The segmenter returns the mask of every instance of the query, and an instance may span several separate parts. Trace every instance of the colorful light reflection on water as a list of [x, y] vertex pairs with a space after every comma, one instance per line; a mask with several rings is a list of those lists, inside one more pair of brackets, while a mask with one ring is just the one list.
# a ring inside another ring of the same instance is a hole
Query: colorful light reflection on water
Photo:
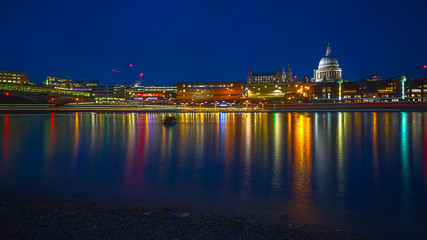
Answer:
[[297, 221], [326, 223], [371, 233], [390, 231], [405, 235], [415, 234], [419, 236], [426, 233], [422, 228], [427, 220], [427, 113], [415, 112], [355, 112], [313, 113], [177, 113], [179, 123], [173, 126], [165, 126], [160, 122], [165, 114], [153, 113], [106, 114], [89, 113], [24, 115], [16, 114], [0, 114], [1, 154], [0, 187], [9, 191], [29, 191], [33, 189], [40, 189], [49, 194], [70, 196], [79, 193], [86, 193], [89, 197], [125, 201], [160, 201], [173, 204], [187, 204], [227, 210], [274, 214], [286, 213]]

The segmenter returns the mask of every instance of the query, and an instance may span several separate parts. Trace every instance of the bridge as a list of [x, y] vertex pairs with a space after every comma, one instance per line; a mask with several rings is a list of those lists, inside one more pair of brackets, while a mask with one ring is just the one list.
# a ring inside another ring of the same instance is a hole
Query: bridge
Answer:
[[15, 103], [32, 104], [51, 104], [62, 105], [67, 103], [82, 102], [88, 102], [92, 101], [91, 94], [88, 92], [77, 91], [66, 89], [60, 89], [35, 85], [27, 84], [29, 85], [14, 84], [4, 83], [0, 83], [0, 104], [11, 104]]

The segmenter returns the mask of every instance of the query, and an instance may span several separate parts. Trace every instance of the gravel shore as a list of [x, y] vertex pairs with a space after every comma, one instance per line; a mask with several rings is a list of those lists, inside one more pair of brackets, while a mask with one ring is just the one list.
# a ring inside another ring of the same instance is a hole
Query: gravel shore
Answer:
[[130, 204], [112, 203], [86, 200], [83, 194], [66, 199], [50, 199], [35, 191], [26, 195], [14, 195], [0, 192], [0, 239], [172, 239], [177, 240], [182, 239], [291, 239], [376, 239], [370, 237], [317, 225], [299, 224], [291, 223], [285, 214], [278, 219], [257, 218], [253, 216], [237, 216], [223, 212], [200, 210], [190, 208], [155, 205], [147, 206]]

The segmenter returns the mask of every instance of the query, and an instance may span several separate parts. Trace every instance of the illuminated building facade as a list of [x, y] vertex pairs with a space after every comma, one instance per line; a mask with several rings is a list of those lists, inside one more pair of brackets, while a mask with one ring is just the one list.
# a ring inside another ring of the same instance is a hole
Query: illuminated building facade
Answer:
[[78, 84], [84, 87], [89, 87], [98, 86], [99, 83], [98, 80], [77, 80], [72, 84]]
[[98, 80], [78, 80], [74, 82], [67, 76], [67, 78], [60, 78], [48, 76], [45, 81], [45, 85], [57, 88], [67, 89], [79, 91], [91, 91], [93, 86], [97, 86], [98, 84]]
[[296, 103], [307, 102], [311, 100], [314, 83], [308, 82], [310, 83], [289, 83], [267, 84], [245, 84], [244, 91], [244, 95], [242, 100], [251, 102], [284, 103]]
[[325, 101], [338, 100], [338, 92], [339, 88], [338, 83], [334, 82], [323, 82], [314, 86], [314, 95], [315, 95], [314, 99], [317, 101]]
[[144, 86], [145, 92], [157, 92], [172, 93], [176, 93], [177, 91], [177, 86]]
[[[427, 77], [407, 80], [403, 83], [403, 79], [407, 79], [404, 77], [400, 78], [395, 78], [387, 80], [374, 80], [364, 79], [358, 82], [343, 82], [341, 92], [342, 97], [341, 102], [386, 102], [409, 101], [420, 101], [424, 102], [427, 101]], [[339, 86], [338, 82], [322, 82], [314, 85], [314, 95], [313, 102], [339, 102]]]
[[414, 79], [410, 79], [407, 81], [406, 92], [407, 99], [410, 101], [421, 101], [426, 102], [427, 100], [427, 77], [422, 77], [424, 78]]
[[[269, 72], [255, 73], [251, 71], [248, 71], [247, 74], [247, 83], [250, 84], [262, 84], [275, 83], [284, 82], [285, 80], [284, 78], [282, 81], [282, 72], [281, 70], [277, 70], [274, 72]], [[285, 75], [286, 77], [286, 72]]]
[[22, 84], [28, 84], [29, 82], [29, 80], [27, 74], [22, 72], [16, 72], [0, 71], [0, 83]]
[[70, 80], [67, 75], [67, 78], [59, 78], [55, 77], [47, 76], [45, 83], [45, 85], [50, 86], [52, 86], [58, 88], [65, 88], [70, 89], [72, 88], [72, 84], [71, 80]]
[[244, 86], [242, 82], [181, 82], [177, 84], [177, 101], [181, 103], [203, 103], [208, 102], [208, 103], [217, 101], [220, 102], [237, 102], [242, 98], [243, 94], [243, 88]]
[[277, 100], [282, 98], [286, 96], [287, 94], [292, 93], [293, 85], [292, 83], [279, 83], [275, 84], [245, 84], [244, 93], [244, 98], [247, 99], [255, 101], [258, 100]]
[[123, 86], [113, 85], [100, 85], [96, 86], [92, 86], [92, 94], [94, 98], [95, 103], [123, 103], [128, 95], [128, 92], [127, 87]]
[[331, 49], [329, 43], [328, 44], [328, 48], [327, 46], [326, 54], [320, 61], [318, 67], [318, 69], [314, 71], [314, 78], [315, 82], [330, 81], [336, 81], [340, 78], [342, 78], [342, 71], [340, 67], [339, 69], [339, 65], [337, 59], [332, 56], [331, 53]]
[[177, 91], [177, 87], [175, 86], [148, 86], [146, 87], [143, 86], [139, 87], [132, 87], [129, 89], [130, 95], [132, 100], [136, 102], [147, 103], [174, 103], [176, 99]]

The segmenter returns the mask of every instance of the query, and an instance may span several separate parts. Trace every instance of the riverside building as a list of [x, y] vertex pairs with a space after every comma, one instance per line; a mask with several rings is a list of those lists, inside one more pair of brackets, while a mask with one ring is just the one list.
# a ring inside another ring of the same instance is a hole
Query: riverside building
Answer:
[[177, 85], [177, 101], [180, 103], [201, 103], [222, 102], [233, 103], [239, 101], [243, 95], [243, 88], [244, 86], [242, 82], [178, 82]]
[[29, 82], [29, 80], [27, 74], [22, 72], [16, 72], [0, 71], [0, 83], [4, 83], [21, 84], [28, 84]]
[[177, 87], [175, 86], [140, 86], [138, 87], [130, 87], [129, 91], [132, 99], [136, 103], [142, 103], [147, 104], [158, 103], [165, 104], [170, 103], [168, 104], [174, 103], [176, 99]]

